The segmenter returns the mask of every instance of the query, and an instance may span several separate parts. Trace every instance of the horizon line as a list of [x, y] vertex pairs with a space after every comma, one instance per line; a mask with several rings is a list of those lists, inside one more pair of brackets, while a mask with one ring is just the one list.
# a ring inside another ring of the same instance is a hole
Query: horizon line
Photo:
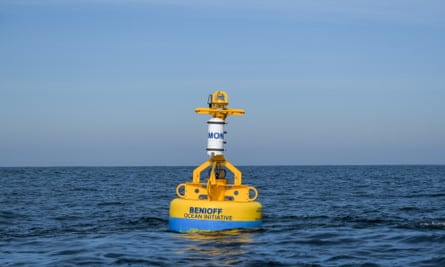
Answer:
[[[241, 167], [341, 167], [368, 166], [445, 166], [445, 163], [377, 163], [359, 163], [355, 164], [350, 164], [241, 164], [236, 166]], [[152, 165], [26, 165], [4, 166], [0, 166], [0, 168], [147, 168], [160, 167], [164, 168], [173, 167], [196, 167], [200, 165], [178, 165], [170, 164], [166, 165], [158, 164]]]

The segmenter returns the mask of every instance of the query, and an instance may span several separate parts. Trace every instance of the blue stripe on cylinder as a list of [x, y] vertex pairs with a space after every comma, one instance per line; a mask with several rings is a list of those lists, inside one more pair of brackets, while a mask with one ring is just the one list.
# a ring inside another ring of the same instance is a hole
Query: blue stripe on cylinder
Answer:
[[178, 218], [170, 217], [169, 220], [169, 230], [177, 232], [184, 232], [197, 230], [198, 231], [214, 231], [231, 229], [244, 228], [257, 228], [262, 226], [262, 220], [254, 221], [217, 221], [189, 219]]

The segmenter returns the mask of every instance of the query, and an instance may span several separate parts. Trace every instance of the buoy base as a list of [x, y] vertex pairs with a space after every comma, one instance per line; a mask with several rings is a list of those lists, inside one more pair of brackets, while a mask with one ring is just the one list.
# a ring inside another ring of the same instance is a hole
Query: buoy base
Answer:
[[245, 202], [223, 201], [197, 200], [189, 200], [177, 198], [170, 203], [169, 226], [169, 230], [177, 232], [213, 231], [244, 228], [257, 228], [262, 226], [262, 207], [260, 203], [255, 201]]

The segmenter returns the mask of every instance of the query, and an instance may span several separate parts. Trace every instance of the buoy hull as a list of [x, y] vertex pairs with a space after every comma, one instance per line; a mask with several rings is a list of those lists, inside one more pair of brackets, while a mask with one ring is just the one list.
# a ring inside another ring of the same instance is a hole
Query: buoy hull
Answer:
[[169, 230], [177, 232], [212, 231], [245, 228], [257, 228], [262, 226], [262, 207], [260, 203], [255, 201], [245, 202], [223, 201], [195, 200], [189, 200], [177, 198], [170, 203], [169, 222]]

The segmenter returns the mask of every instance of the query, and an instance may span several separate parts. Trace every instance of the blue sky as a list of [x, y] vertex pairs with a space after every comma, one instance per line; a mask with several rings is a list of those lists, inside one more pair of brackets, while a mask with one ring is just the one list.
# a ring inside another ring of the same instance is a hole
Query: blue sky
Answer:
[[206, 105], [207, 95], [221, 88], [229, 93], [230, 106], [247, 110], [245, 117], [229, 117], [226, 157], [236, 165], [295, 164], [445, 164], [445, 1], [351, 1], [197, 1], [40, 0], [2, 0], [0, 7], [0, 166], [82, 166], [197, 165], [208, 158], [205, 152], [208, 116], [194, 114], [194, 108]]

